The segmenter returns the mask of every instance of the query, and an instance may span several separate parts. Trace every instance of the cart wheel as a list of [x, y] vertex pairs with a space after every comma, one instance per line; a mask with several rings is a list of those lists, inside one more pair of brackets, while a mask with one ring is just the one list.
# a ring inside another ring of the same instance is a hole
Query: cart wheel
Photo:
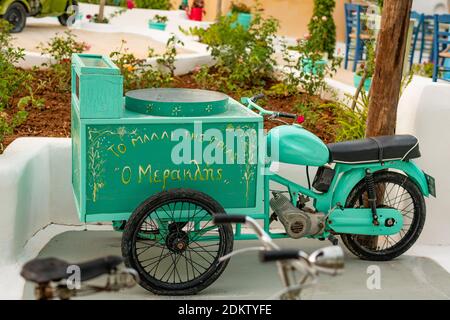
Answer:
[[4, 19], [12, 24], [12, 29], [9, 31], [12, 33], [16, 33], [20, 32], [24, 29], [26, 22], [26, 10], [23, 4], [22, 4], [18, 2], [13, 2], [8, 8], [6, 12], [3, 17]]
[[67, 26], [68, 20], [70, 16], [76, 13], [73, 10], [69, 12], [69, 10], [68, 12], [69, 6], [78, 6], [78, 2], [75, 0], [70, 1], [70, 0], [67, 3], [65, 10], [65, 13], [59, 16], [58, 15], [58, 20], [62, 26]]
[[122, 253], [127, 266], [135, 269], [139, 273], [141, 286], [154, 293], [165, 295], [186, 295], [195, 294], [212, 284], [224, 270], [228, 261], [219, 263], [218, 259], [232, 251], [233, 245], [233, 232], [230, 225], [223, 225], [217, 226], [212, 224], [212, 215], [225, 212], [222, 206], [206, 194], [190, 189], [173, 189], [156, 194], [145, 201], [135, 210], [126, 224], [122, 240]]

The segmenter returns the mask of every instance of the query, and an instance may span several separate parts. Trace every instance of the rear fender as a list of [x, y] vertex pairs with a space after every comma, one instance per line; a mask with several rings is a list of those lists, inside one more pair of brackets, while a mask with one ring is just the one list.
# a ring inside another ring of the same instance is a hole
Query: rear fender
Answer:
[[423, 195], [428, 197], [429, 193], [427, 181], [424, 172], [411, 160], [409, 161], [393, 161], [389, 162], [372, 164], [359, 164], [354, 166], [347, 164], [336, 164], [336, 171], [342, 173], [342, 175], [335, 186], [331, 206], [332, 207], [338, 203], [344, 206], [351, 191], [365, 176], [366, 169], [369, 169], [373, 172], [388, 169], [395, 169], [400, 171], [407, 175], [419, 188]]

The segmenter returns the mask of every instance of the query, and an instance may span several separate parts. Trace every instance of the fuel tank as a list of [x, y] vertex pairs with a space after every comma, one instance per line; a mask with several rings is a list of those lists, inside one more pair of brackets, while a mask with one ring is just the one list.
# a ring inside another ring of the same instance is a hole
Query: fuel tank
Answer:
[[274, 161], [298, 165], [315, 166], [321, 166], [329, 162], [329, 151], [327, 147], [317, 136], [298, 125], [284, 125], [276, 127], [269, 131], [267, 138], [267, 153], [273, 162]]

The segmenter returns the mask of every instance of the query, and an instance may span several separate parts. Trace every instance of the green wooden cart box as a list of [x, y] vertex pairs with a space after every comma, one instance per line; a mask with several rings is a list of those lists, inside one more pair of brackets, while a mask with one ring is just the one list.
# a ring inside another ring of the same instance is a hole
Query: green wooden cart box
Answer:
[[[251, 214], [263, 212], [263, 166], [257, 161], [259, 152], [256, 141], [262, 138], [263, 118], [231, 98], [220, 93], [200, 90], [153, 89], [132, 91], [123, 97], [123, 81], [119, 70], [109, 58], [101, 55], [75, 54], [72, 61], [72, 184], [80, 220], [86, 222], [127, 220], [131, 214], [144, 200], [163, 190], [184, 187], [204, 192], [220, 203], [228, 213], [246, 213]], [[193, 153], [188, 162], [175, 159], [176, 151], [186, 145], [187, 140]], [[207, 156], [213, 148], [222, 152], [223, 162], [209, 163]], [[242, 144], [246, 147], [243, 161], [238, 161], [237, 151]], [[215, 138], [220, 132], [226, 141], [221, 143]]]

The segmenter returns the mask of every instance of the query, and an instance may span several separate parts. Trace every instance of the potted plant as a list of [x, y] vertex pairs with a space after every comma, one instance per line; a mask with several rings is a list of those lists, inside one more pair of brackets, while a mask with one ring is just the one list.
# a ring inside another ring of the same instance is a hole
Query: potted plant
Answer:
[[152, 29], [160, 30], [164, 31], [166, 28], [168, 20], [167, 16], [157, 15], [156, 15], [151, 19], [149, 21], [149, 28]]
[[204, 0], [194, 0], [189, 16], [190, 21], [191, 20], [198, 21], [202, 21], [202, 19], [204, 12]]
[[236, 19], [237, 24], [241, 25], [243, 28], [247, 30], [250, 26], [250, 24], [252, 19], [251, 8], [245, 4], [241, 3], [232, 2], [231, 5], [230, 10], [230, 14], [233, 15], [237, 15], [237, 21]]

